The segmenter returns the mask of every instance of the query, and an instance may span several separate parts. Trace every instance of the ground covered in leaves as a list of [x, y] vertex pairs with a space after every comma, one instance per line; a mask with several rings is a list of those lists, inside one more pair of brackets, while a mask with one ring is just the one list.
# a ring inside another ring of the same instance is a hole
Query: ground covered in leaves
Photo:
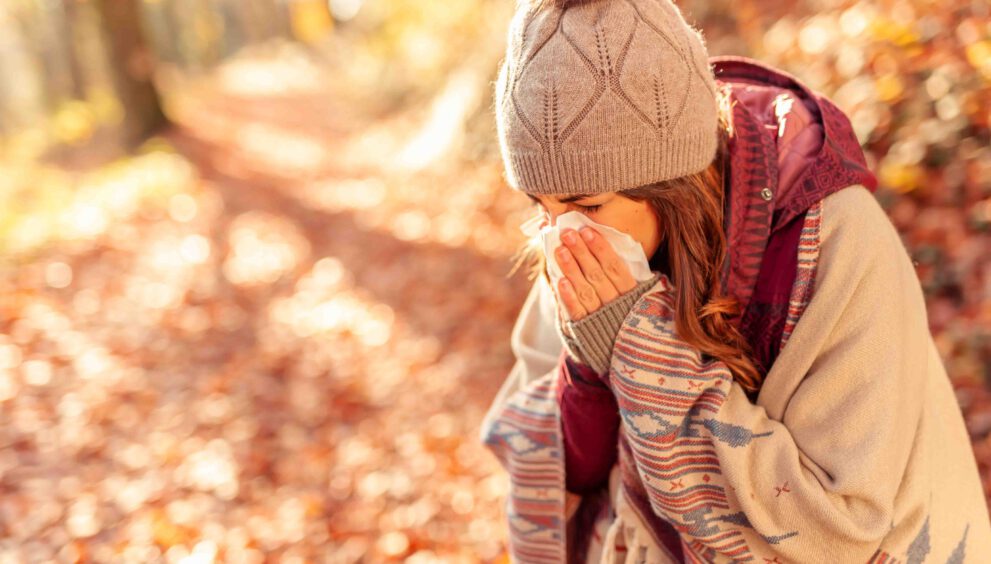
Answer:
[[520, 239], [521, 203], [505, 197], [496, 163], [415, 174], [392, 158], [410, 143], [399, 132], [417, 132], [410, 123], [346, 124], [323, 90], [246, 97], [211, 83], [212, 92], [196, 92], [194, 103], [173, 109], [179, 124], [129, 158], [104, 167], [69, 172], [31, 165], [17, 170], [20, 186], [45, 185], [47, 202], [24, 201], [15, 232], [18, 259], [0, 277], [0, 488], [0, 551], [18, 561], [184, 561], [372, 561], [409, 556], [411, 562], [490, 560], [501, 555], [504, 525], [499, 514], [506, 481], [477, 439], [477, 424], [512, 363], [507, 335], [527, 287], [522, 277], [508, 278], [509, 256]]

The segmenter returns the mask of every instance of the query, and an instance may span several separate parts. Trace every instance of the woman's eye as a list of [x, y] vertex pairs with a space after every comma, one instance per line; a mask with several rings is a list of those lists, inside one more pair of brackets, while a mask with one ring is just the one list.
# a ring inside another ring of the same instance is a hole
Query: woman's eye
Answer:
[[602, 204], [598, 204], [600, 205], [596, 205], [586, 206], [578, 205], [578, 207], [587, 212], [594, 212], [598, 210], [602, 207]]

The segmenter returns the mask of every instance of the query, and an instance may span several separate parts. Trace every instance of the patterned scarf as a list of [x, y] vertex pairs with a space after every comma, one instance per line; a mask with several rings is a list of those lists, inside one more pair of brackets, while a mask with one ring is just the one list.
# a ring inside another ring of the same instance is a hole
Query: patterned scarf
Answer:
[[[758, 370], [765, 376], [787, 340], [787, 336], [807, 302], [806, 292], [811, 289], [811, 279], [803, 280], [802, 275], [814, 274], [814, 257], [818, 256], [818, 203], [831, 193], [856, 183], [876, 190], [876, 177], [867, 169], [864, 156], [847, 117], [828, 99], [811, 91], [795, 78], [750, 59], [739, 57], [716, 57], [711, 60], [718, 80], [731, 87], [732, 121], [733, 134], [730, 139], [730, 166], [727, 177], [725, 225], [728, 249], [722, 280], [724, 291], [747, 305], [739, 323], [740, 330], [752, 346]], [[773, 116], [758, 114], [756, 103], [783, 93], [796, 97], [820, 120], [824, 140], [814, 159], [792, 183], [779, 183], [778, 149], [775, 133], [779, 125], [768, 123]], [[621, 432], [619, 448], [624, 487], [638, 513], [652, 526], [657, 541], [681, 557], [680, 534], [650, 510], [646, 491], [632, 465], [622, 463], [631, 456], [629, 445]], [[754, 94], [747, 86], [768, 88]], [[816, 248], [801, 248], [804, 228], [805, 244]], [[806, 213], [811, 206], [817, 211], [811, 215]], [[807, 256], [804, 262], [798, 259], [803, 252]], [[582, 508], [590, 513], [598, 508]]]

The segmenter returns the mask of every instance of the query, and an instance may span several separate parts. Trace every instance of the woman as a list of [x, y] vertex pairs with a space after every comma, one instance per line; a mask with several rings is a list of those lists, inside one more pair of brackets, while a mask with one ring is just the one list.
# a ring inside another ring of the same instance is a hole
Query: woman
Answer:
[[529, 195], [548, 225], [570, 210], [634, 237], [649, 258], [654, 278], [638, 283], [595, 227], [563, 233], [554, 257], [565, 276], [552, 288], [543, 266], [513, 330], [515, 365], [483, 423], [482, 437], [508, 469], [512, 486], [507, 504], [511, 554], [517, 562], [991, 562], [991, 523], [962, 416], [928, 329], [922, 289], [900, 238], [871, 193], [876, 186], [846, 117], [828, 100], [782, 72], [745, 58], [708, 58], [703, 39], [667, 0], [522, 1], [510, 27], [508, 51], [496, 86], [496, 122], [509, 185]]

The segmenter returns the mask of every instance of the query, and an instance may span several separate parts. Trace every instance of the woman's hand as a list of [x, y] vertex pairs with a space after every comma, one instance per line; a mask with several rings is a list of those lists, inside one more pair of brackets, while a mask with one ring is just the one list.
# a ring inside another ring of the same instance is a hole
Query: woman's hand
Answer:
[[562, 229], [561, 238], [564, 243], [556, 249], [558, 263], [564, 275], [558, 283], [557, 293], [572, 321], [580, 319], [593, 312], [622, 294], [634, 288], [637, 284], [628, 266], [615, 252], [611, 245], [594, 229], [588, 226], [580, 228], [580, 234], [572, 229]]

